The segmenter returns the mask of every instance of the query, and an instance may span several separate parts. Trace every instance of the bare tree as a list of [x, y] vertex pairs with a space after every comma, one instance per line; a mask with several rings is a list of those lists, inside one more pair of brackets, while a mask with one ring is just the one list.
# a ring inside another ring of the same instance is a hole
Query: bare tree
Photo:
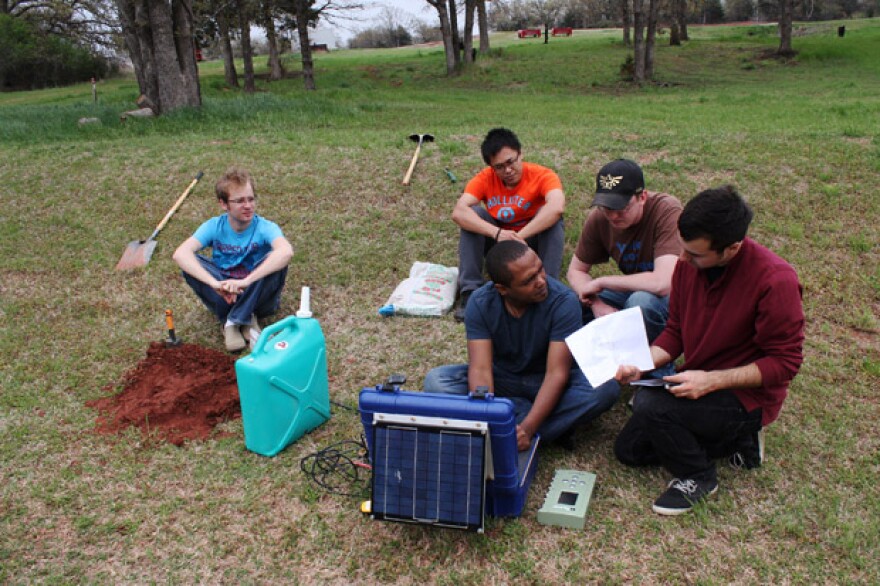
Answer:
[[165, 113], [181, 107], [201, 106], [201, 99], [193, 33], [193, 11], [189, 0], [115, 0], [123, 29], [123, 34], [135, 71], [141, 93], [149, 102], [157, 113]]
[[631, 39], [631, 30], [632, 12], [630, 9], [630, 2], [634, 2], [639, 0], [620, 0], [621, 16], [623, 27], [623, 42], [625, 46], [630, 46], [632, 42]]
[[463, 39], [464, 62], [467, 64], [472, 63], [474, 59], [473, 42], [473, 32], [474, 20], [476, 9], [476, 4], [477, 0], [465, 0], [465, 19]]
[[452, 27], [450, 21], [449, 9], [446, 0], [426, 0], [427, 3], [434, 7], [438, 14], [443, 41], [446, 60], [446, 68], [447, 76], [454, 76], [457, 72], [456, 65], [456, 61], [457, 48], [453, 41]]
[[639, 83], [643, 82], [645, 78], [645, 67], [644, 34], [645, 24], [644, 26], [643, 0], [633, 0], [632, 6], [633, 24], [633, 62], [634, 66], [633, 73], [633, 80]]
[[658, 14], [658, 7], [660, 0], [649, 0], [648, 9], [647, 30], [644, 48], [645, 52], [644, 67], [644, 79], [639, 81], [649, 81], [653, 79], [654, 75], [654, 62], [655, 44]]
[[253, 50], [250, 37], [251, 16], [248, 0], [237, 0], [238, 14], [238, 18], [240, 30], [244, 72], [244, 91], [248, 93], [255, 93], [255, 76], [253, 62]]
[[260, 7], [261, 9], [261, 24], [266, 32], [269, 55], [267, 64], [270, 71], [270, 80], [277, 81], [284, 78], [285, 72], [279, 56], [278, 42], [275, 24], [274, 13], [275, 6], [273, 0], [262, 0]]
[[783, 57], [791, 57], [796, 54], [792, 46], [792, 24], [793, 0], [779, 0], [779, 18], [778, 26], [780, 41], [777, 51], [777, 55]]
[[232, 87], [239, 87], [238, 79], [234, 61], [234, 55], [231, 43], [230, 33], [228, 8], [224, 6], [216, 13], [216, 18], [220, 39], [219, 39], [224, 66], [224, 77], [226, 84]]
[[481, 55], [489, 54], [488, 53], [490, 49], [488, 17], [486, 7], [485, 0], [476, 0], [476, 4], [478, 16], [478, 23], [480, 39], [480, 44], [479, 51]]

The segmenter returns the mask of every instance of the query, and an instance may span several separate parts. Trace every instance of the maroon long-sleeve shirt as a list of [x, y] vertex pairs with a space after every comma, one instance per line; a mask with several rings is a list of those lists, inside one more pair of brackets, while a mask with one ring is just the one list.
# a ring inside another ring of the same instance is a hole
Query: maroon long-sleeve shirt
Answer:
[[685, 361], [681, 370], [722, 370], [755, 363], [761, 373], [763, 386], [756, 388], [732, 389], [747, 411], [762, 407], [762, 425], [766, 426], [777, 418], [787, 394], [788, 385], [798, 371], [803, 360], [804, 319], [801, 288], [795, 270], [777, 255], [747, 237], [738, 252], [715, 281], [710, 283], [705, 273], [682, 261], [678, 262], [673, 275], [667, 326], [653, 344], [664, 349], [673, 359], [684, 353]]

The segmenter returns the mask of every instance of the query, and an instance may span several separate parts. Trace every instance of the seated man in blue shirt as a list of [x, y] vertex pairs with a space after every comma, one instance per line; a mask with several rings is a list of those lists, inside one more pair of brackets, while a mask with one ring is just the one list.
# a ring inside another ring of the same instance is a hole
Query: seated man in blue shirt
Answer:
[[425, 378], [424, 391], [464, 394], [481, 386], [487, 386], [496, 396], [509, 398], [514, 405], [517, 419], [517, 443], [520, 451], [527, 449], [537, 431], [545, 442], [568, 438], [575, 426], [595, 418], [615, 404], [621, 388], [613, 379], [594, 389], [576, 365], [564, 340], [581, 327], [581, 305], [575, 293], [557, 280], [546, 275], [540, 257], [522, 241], [509, 240], [499, 242], [487, 253], [486, 266], [491, 280], [473, 293], [466, 308], [465, 323], [469, 363], [443, 366], [431, 370]]
[[[260, 332], [258, 318], [274, 314], [277, 310], [293, 250], [278, 225], [255, 214], [256, 200], [253, 180], [247, 171], [231, 167], [217, 183], [215, 189], [219, 204], [226, 213], [204, 222], [193, 235], [181, 244], [172, 256], [182, 270], [186, 281], [204, 303], [217, 317], [222, 325], [226, 349], [231, 352], [238, 352], [256, 341]], [[196, 253], [209, 246], [212, 250], [211, 258]]]

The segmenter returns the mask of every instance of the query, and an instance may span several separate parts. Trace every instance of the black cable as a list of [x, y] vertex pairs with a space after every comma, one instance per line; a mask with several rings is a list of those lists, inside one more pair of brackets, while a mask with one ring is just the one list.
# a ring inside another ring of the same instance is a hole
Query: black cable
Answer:
[[330, 402], [331, 404], [344, 409], [351, 411], [357, 412], [360, 410], [359, 409], [340, 403], [336, 401], [331, 400]]
[[365, 497], [369, 495], [370, 481], [372, 467], [368, 463], [368, 449], [362, 438], [361, 441], [347, 440], [334, 444], [302, 458], [300, 464], [302, 472], [310, 479], [324, 489], [332, 493], [347, 496]]

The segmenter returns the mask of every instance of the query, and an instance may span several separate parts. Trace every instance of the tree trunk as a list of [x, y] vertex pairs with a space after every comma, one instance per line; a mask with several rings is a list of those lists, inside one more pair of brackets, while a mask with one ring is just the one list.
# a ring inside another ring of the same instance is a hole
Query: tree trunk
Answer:
[[200, 87], [195, 59], [195, 45], [192, 31], [193, 15], [190, 0], [115, 0], [123, 29], [123, 34], [135, 71], [140, 91], [153, 106], [157, 114], [165, 113], [181, 107], [195, 107], [201, 105]]
[[645, 81], [649, 81], [653, 79], [654, 75], [654, 61], [655, 45], [659, 0], [649, 0], [648, 9], [648, 18], [646, 39], [644, 47], [645, 52], [644, 67], [644, 77]]
[[426, 0], [437, 10], [444, 47], [446, 62], [446, 68], [447, 76], [454, 76], [456, 73], [456, 57], [457, 49], [453, 41], [452, 29], [451, 27], [448, 8], [445, 0]]
[[237, 73], [234, 62], [234, 56], [229, 31], [229, 21], [225, 10], [221, 10], [217, 16], [217, 22], [220, 35], [221, 51], [222, 51], [224, 66], [224, 76], [226, 84], [231, 87], [240, 87], [237, 78]]
[[645, 80], [645, 64], [644, 41], [644, 28], [642, 6], [643, 0], [633, 0], [632, 11], [633, 17], [634, 39], [633, 43], [634, 53], [634, 61], [633, 80], [637, 83], [642, 84]]
[[456, 70], [460, 69], [462, 61], [461, 57], [462, 49], [462, 43], [459, 31], [457, 17], [458, 19], [456, 0], [448, 0], [449, 8], [449, 19], [454, 50], [454, 65]]
[[[622, 24], [623, 26], [623, 42], [625, 46], [631, 46], [631, 29], [630, 27], [631, 23], [630, 0], [620, 0]], [[633, 0], [634, 2], [639, 0]]]
[[480, 40], [479, 47], [479, 51], [481, 55], [485, 55], [489, 53], [490, 49], [489, 28], [487, 12], [485, 2], [487, 0], [477, 0], [477, 8]]
[[241, 45], [243, 57], [244, 77], [244, 91], [247, 93], [255, 93], [255, 78], [253, 62], [253, 51], [250, 36], [250, 21], [247, 4], [247, 0], [238, 0], [238, 15], [241, 38]]
[[679, 8], [677, 15], [679, 33], [681, 41], [688, 41], [689, 39], [687, 22], [688, 18], [688, 0], [677, 0]]
[[264, 0], [261, 4], [262, 25], [266, 32], [269, 55], [268, 58], [268, 67], [270, 71], [270, 80], [275, 81], [283, 79], [285, 72], [280, 59], [278, 48], [277, 36], [274, 21], [272, 15], [273, 6], [271, 0]]
[[181, 73], [185, 79], [193, 81], [184, 85], [183, 89], [187, 94], [187, 103], [195, 103], [200, 104], [200, 82], [198, 72], [198, 63], [196, 59], [196, 48], [193, 30], [194, 15], [191, 2], [176, 1], [172, 3], [173, 17], [175, 24], [174, 36], [178, 61]]
[[465, 0], [465, 18], [463, 43], [464, 55], [464, 63], [468, 64], [473, 63], [474, 59], [473, 52], [473, 35], [474, 19], [477, 0]]
[[791, 57], [796, 54], [792, 47], [792, 20], [793, 4], [792, 0], [779, 0], [779, 21], [778, 26], [780, 42], [777, 54], [782, 57]]
[[674, 18], [670, 25], [670, 40], [669, 42], [670, 46], [681, 46], [681, 41], [679, 31], [678, 24]]
[[306, 90], [311, 91], [316, 90], [314, 74], [314, 67], [310, 41], [308, 33], [308, 13], [310, 4], [310, 0], [295, 0], [295, 16], [300, 46], [302, 68], [303, 74], [304, 86]]

